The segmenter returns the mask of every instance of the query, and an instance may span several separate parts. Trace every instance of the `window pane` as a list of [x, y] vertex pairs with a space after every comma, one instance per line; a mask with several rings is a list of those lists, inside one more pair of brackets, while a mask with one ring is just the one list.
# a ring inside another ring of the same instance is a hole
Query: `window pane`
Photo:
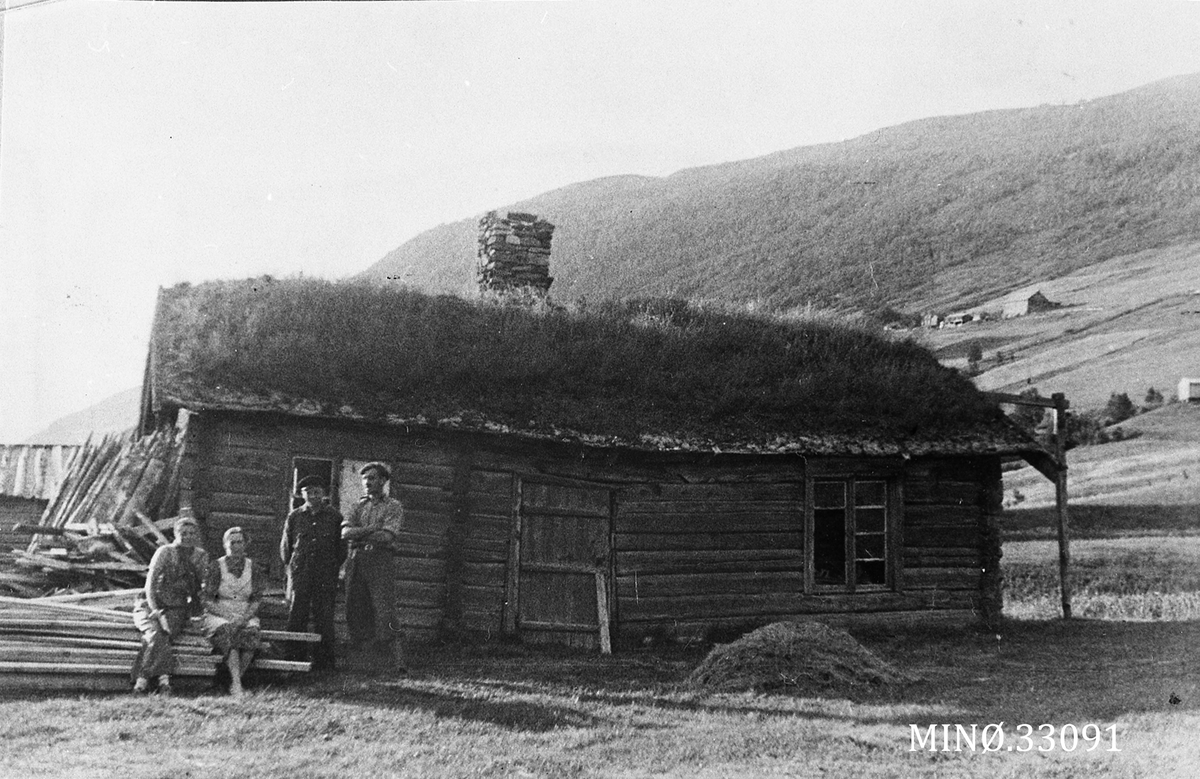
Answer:
[[860, 561], [856, 562], [856, 581], [857, 585], [886, 585], [885, 562], [881, 561]]
[[846, 557], [845, 553], [846, 531], [845, 510], [819, 509], [814, 512], [814, 581], [818, 584], [846, 584]]
[[868, 506], [881, 507], [885, 505], [886, 494], [885, 481], [860, 481], [855, 483], [855, 505], [859, 507]]
[[885, 510], [882, 508], [858, 508], [855, 513], [856, 527], [857, 532], [883, 533], [885, 529]]
[[869, 558], [884, 559], [885, 543], [883, 534], [870, 534], [868, 535], [857, 535], [855, 541], [856, 555], [856, 559], [864, 559]]
[[819, 481], [814, 483], [814, 508], [843, 508], [846, 504], [846, 484], [842, 482]]

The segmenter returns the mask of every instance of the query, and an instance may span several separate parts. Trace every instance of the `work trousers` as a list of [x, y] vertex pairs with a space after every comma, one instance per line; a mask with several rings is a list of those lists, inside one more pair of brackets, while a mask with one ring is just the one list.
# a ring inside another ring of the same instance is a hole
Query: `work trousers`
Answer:
[[134, 670], [134, 676], [149, 678], [171, 674], [174, 670], [174, 658], [171, 648], [172, 639], [181, 636], [189, 621], [189, 611], [188, 607], [163, 609], [163, 613], [170, 628], [170, 634], [164, 629], [158, 617], [150, 615], [149, 607], [139, 602], [133, 613], [134, 626], [142, 633], [143, 647]]
[[403, 663], [403, 635], [397, 602], [397, 582], [398, 564], [394, 555], [385, 549], [376, 547], [372, 549], [355, 548], [351, 550], [346, 580], [346, 609], [347, 627], [351, 641], [356, 644], [365, 644], [372, 641], [389, 652], [394, 661]]
[[[335, 645], [336, 637], [334, 623], [336, 588], [318, 586], [310, 577], [296, 577], [290, 581], [287, 589], [289, 612], [287, 630], [295, 632], [307, 632], [311, 615], [314, 631], [322, 637], [313, 653], [312, 658], [314, 669], [329, 670], [335, 667]], [[299, 660], [300, 651], [294, 651], [291, 656]]]

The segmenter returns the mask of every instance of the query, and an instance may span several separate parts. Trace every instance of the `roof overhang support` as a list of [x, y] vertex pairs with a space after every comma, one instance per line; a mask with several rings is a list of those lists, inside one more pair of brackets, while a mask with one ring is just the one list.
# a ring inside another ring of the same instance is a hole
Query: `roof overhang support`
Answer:
[[1059, 550], [1060, 588], [1063, 619], [1071, 619], [1071, 604], [1068, 574], [1070, 561], [1066, 447], [1066, 414], [1069, 404], [1063, 393], [1054, 393], [1050, 399], [1026, 397], [1002, 393], [984, 393], [998, 403], [1039, 406], [1047, 408], [1053, 412], [1052, 421], [1053, 452], [1035, 451], [1022, 453], [1022, 458], [1055, 484]]

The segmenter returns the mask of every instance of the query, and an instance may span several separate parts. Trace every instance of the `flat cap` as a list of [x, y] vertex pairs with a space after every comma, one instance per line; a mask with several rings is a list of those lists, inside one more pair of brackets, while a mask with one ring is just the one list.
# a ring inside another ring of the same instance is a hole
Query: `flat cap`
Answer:
[[326, 490], [326, 486], [325, 481], [318, 476], [314, 475], [310, 475], [301, 479], [297, 485], [297, 489], [302, 490], [308, 488], [317, 487]]
[[390, 471], [384, 463], [377, 461], [373, 461], [363, 466], [359, 471], [360, 475], [364, 475], [370, 470], [376, 470], [385, 481], [390, 480]]

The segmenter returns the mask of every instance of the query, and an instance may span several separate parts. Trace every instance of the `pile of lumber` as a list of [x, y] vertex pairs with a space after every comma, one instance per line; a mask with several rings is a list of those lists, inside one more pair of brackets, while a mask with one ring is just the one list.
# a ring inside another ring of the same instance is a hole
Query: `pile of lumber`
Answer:
[[94, 444], [90, 439], [76, 453], [38, 525], [19, 525], [13, 529], [33, 534], [27, 548], [0, 552], [0, 594], [36, 597], [65, 590], [76, 592], [124, 588], [142, 584], [149, 560], [157, 546], [169, 542], [163, 530], [171, 526], [178, 502], [181, 443], [187, 428], [165, 429], [140, 438], [109, 436]]
[[477, 279], [482, 292], [499, 292], [525, 290], [545, 294], [554, 280], [549, 275], [549, 264], [554, 226], [532, 214], [509, 211], [504, 219], [493, 211], [485, 215], [479, 224]]
[[[0, 689], [24, 688], [47, 689], [124, 689], [130, 687], [130, 673], [141, 645], [140, 635], [133, 624], [131, 611], [110, 607], [117, 603], [130, 606], [135, 589], [116, 592], [59, 596], [30, 599], [0, 597]], [[174, 644], [177, 677], [213, 677], [220, 661], [201, 634], [190, 629]], [[260, 671], [309, 672], [309, 662], [272, 659], [271, 642], [318, 642], [318, 634], [263, 630], [264, 649], [250, 667]]]

